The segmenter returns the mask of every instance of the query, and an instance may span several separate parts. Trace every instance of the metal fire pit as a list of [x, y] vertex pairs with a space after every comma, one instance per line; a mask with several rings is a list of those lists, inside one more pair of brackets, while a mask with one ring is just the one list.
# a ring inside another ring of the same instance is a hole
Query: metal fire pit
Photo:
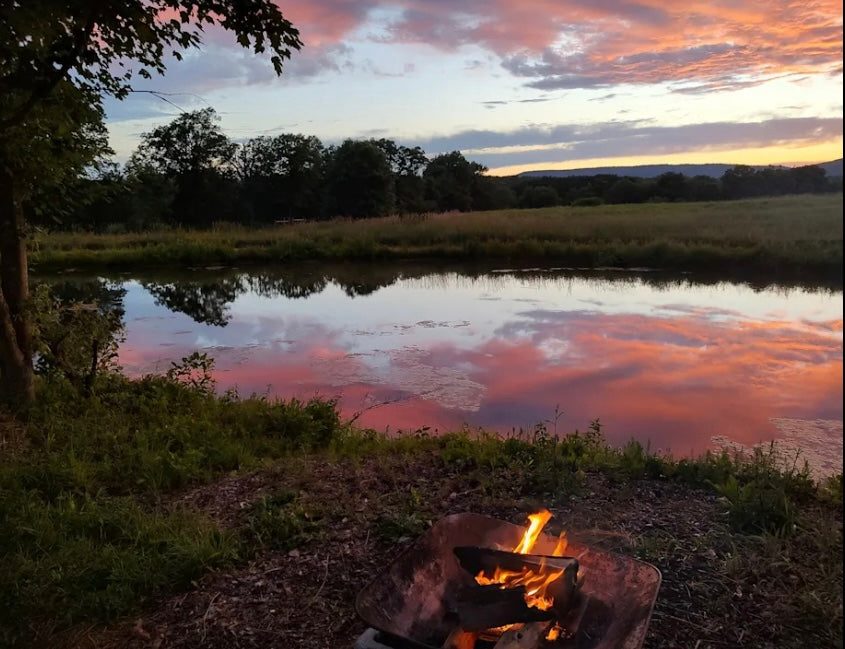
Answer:
[[[519, 542], [526, 528], [479, 514], [466, 513], [448, 516], [440, 520], [360, 592], [356, 600], [356, 612], [367, 624], [381, 632], [386, 644], [419, 649], [440, 649], [448, 636], [455, 628], [455, 622], [444, 603], [455, 590], [474, 584], [473, 578], [461, 568], [453, 551], [454, 546], [470, 545], [509, 550]], [[661, 580], [660, 572], [652, 565], [585, 545], [571, 539], [566, 553], [578, 559], [585, 578], [582, 591], [588, 600], [575, 637], [550, 643], [552, 647], [577, 647], [581, 649], [639, 649], [643, 643]], [[533, 550], [538, 554], [551, 554], [558, 539], [542, 533]]]

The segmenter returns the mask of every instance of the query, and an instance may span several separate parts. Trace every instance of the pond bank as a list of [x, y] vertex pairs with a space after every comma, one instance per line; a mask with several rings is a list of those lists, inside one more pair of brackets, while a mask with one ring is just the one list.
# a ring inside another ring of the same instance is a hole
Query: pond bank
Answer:
[[558, 517], [553, 532], [563, 528], [589, 542], [654, 563], [665, 577], [647, 647], [686, 647], [691, 637], [714, 649], [728, 640], [738, 647], [834, 646], [842, 641], [842, 477], [816, 486], [803, 471], [783, 470], [763, 451], [743, 460], [725, 455], [676, 460], [650, 452], [634, 441], [621, 448], [608, 446], [597, 423], [586, 432], [557, 436], [541, 428], [519, 438], [460, 434], [390, 438], [342, 422], [332, 401], [286, 402], [214, 396], [204, 383], [178, 373], [132, 381], [113, 375], [101, 376], [87, 401], [60, 383], [44, 382], [26, 424], [0, 419], [0, 530], [0, 643], [12, 647], [178, 647], [347, 646], [363, 627], [351, 608], [354, 596], [382, 565], [437, 519], [450, 513], [474, 511], [521, 523], [528, 512], [546, 506]]

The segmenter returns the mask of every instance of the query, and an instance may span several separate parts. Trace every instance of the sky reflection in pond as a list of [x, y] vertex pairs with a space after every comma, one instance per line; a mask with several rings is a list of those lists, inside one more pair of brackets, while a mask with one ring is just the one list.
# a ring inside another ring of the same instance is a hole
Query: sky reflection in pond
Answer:
[[344, 415], [379, 430], [452, 430], [464, 426], [504, 432], [554, 420], [559, 407], [558, 432], [584, 428], [599, 417], [611, 442], [621, 443], [633, 437], [679, 455], [702, 451], [718, 434], [748, 445], [779, 436], [772, 418], [842, 420], [842, 290], [760, 289], [729, 283], [654, 282], [645, 276], [623, 275], [616, 279], [551, 273], [495, 273], [476, 276], [436, 272], [394, 281], [364, 296], [330, 279], [315, 284], [307, 297], [293, 298], [247, 284], [245, 276], [230, 277], [224, 301], [200, 322], [162, 305], [166, 303], [192, 312], [191, 299], [173, 300], [173, 289], [134, 280], [125, 283], [127, 336], [119, 358], [130, 374], [167, 370], [171, 362], [199, 348], [215, 358], [219, 388], [284, 397], [337, 396]]

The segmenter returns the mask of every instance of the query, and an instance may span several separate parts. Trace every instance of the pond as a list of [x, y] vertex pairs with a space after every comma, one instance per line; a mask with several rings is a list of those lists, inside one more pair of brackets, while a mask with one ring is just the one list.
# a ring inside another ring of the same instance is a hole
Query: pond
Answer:
[[598, 418], [611, 444], [632, 439], [681, 457], [723, 444], [751, 445], [778, 438], [842, 466], [843, 300], [841, 287], [725, 280], [642, 272], [582, 272], [550, 269], [490, 270], [368, 265], [333, 268], [265, 269], [204, 269], [182, 274], [134, 275], [108, 278], [109, 286], [125, 308], [126, 339], [120, 350], [120, 363], [129, 375], [166, 371], [172, 363], [198, 349], [214, 358], [218, 389], [304, 399], [316, 396], [336, 398], [344, 416], [380, 431], [437, 433], [465, 428], [507, 433], [544, 427], [551, 433], [585, 429]]

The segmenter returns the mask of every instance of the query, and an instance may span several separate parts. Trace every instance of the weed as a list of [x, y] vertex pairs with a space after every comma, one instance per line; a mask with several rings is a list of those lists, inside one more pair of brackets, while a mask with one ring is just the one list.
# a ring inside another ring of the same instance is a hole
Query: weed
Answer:
[[423, 516], [417, 513], [401, 513], [388, 513], [380, 515], [376, 520], [374, 529], [379, 536], [384, 539], [395, 543], [401, 539], [409, 539], [417, 536], [425, 529], [427, 522]]
[[206, 354], [195, 351], [187, 357], [183, 357], [179, 363], [171, 362], [171, 368], [167, 371], [166, 376], [169, 380], [180, 383], [206, 394], [214, 393], [215, 383], [213, 376], [214, 360]]
[[296, 548], [314, 539], [320, 524], [297, 501], [296, 494], [288, 490], [261, 498], [251, 506], [242, 532], [243, 542], [252, 550], [277, 550], [288, 551]]
[[822, 483], [820, 490], [820, 498], [841, 509], [843, 505], [843, 477], [841, 473], [837, 475], [829, 477]]
[[6, 646], [22, 640], [29, 633], [39, 633], [30, 625], [67, 626], [83, 620], [106, 620], [133, 611], [141, 602], [163, 590], [183, 587], [211, 567], [226, 565], [237, 558], [237, 545], [230, 535], [219, 532], [213, 524], [199, 516], [185, 513], [160, 514], [145, 512], [132, 499], [85, 496], [64, 492], [51, 502], [46, 502], [35, 494], [18, 489], [8, 489], [0, 498], [0, 527], [5, 530], [0, 541], [0, 644]]
[[790, 534], [795, 528], [795, 514], [794, 509], [784, 489], [773, 483], [757, 480], [742, 484], [732, 474], [721, 484], [715, 486], [717, 491], [726, 501], [731, 526], [738, 531], [752, 533], [771, 533], [783, 536]]

